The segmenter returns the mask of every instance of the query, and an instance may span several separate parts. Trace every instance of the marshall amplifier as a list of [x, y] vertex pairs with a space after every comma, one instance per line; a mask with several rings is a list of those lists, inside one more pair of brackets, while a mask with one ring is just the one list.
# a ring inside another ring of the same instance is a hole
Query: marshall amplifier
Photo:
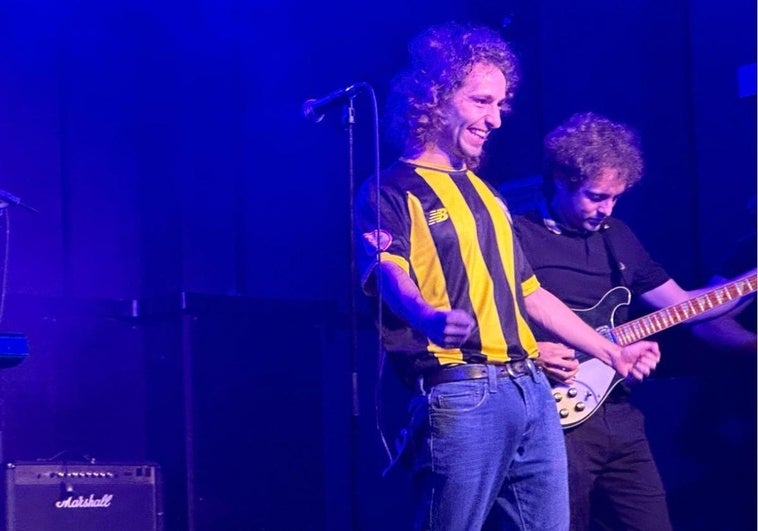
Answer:
[[162, 531], [162, 510], [159, 468], [153, 464], [112, 464], [41, 462], [17, 462], [4, 464], [2, 468], [2, 517], [3, 531]]

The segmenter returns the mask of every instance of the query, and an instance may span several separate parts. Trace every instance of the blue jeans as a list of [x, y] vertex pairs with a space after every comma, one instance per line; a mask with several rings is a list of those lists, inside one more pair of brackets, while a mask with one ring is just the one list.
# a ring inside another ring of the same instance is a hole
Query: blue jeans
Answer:
[[513, 376], [497, 377], [494, 367], [490, 366], [488, 378], [442, 383], [414, 398], [411, 404], [411, 443], [413, 451], [413, 480], [416, 511], [414, 529], [428, 531], [527, 530], [541, 531], [569, 529], [567, 470], [564, 442], [555, 404], [547, 379], [541, 371]]

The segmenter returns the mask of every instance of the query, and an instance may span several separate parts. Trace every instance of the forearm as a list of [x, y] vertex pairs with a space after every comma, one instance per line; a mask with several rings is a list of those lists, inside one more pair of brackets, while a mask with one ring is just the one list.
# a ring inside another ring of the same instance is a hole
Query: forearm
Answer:
[[[714, 277], [707, 287], [695, 290], [685, 291], [675, 281], [670, 280], [658, 287], [645, 293], [640, 296], [643, 301], [654, 308], [659, 309], [683, 303], [688, 300], [692, 300], [708, 292], [713, 291], [726, 284], [745, 277], [745, 274], [730, 280], [722, 277]], [[706, 322], [720, 317], [732, 312], [739, 312], [751, 299], [754, 295], [735, 298], [731, 300], [721, 299], [711, 294], [710, 303], [704, 304], [705, 309], [712, 303], [721, 300], [715, 308], [709, 309], [689, 319], [690, 324]], [[695, 307], [699, 306], [696, 301]]]
[[610, 365], [612, 356], [620, 351], [620, 347], [605, 338], [584, 322], [572, 311], [556, 297], [543, 288], [539, 289], [525, 298], [526, 310], [530, 317], [542, 327], [555, 335], [565, 343], [579, 350], [587, 353]]
[[396, 264], [389, 262], [383, 262], [376, 268], [376, 273], [379, 278], [377, 283], [380, 287], [382, 297], [384, 302], [393, 313], [407, 322], [411, 327], [420, 329], [422, 320], [434, 313], [435, 309], [424, 300], [418, 288], [404, 270]]
[[[736, 315], [750, 303], [754, 294], [748, 296], [736, 298], [719, 304], [711, 309], [708, 309], [702, 313], [694, 317], [690, 320], [689, 324], [701, 324], [719, 320], [730, 315]], [[717, 288], [711, 287], [701, 289], [687, 292], [688, 299], [692, 299]], [[711, 303], [719, 299], [713, 295], [710, 296]]]
[[381, 283], [380, 291], [386, 304], [394, 314], [403, 319], [413, 328], [421, 332], [433, 343], [444, 348], [456, 348], [461, 346], [470, 335], [475, 325], [475, 321], [472, 316], [460, 309], [445, 309], [435, 308], [424, 299], [418, 288], [405, 271], [396, 264], [387, 262], [380, 265], [377, 270]]

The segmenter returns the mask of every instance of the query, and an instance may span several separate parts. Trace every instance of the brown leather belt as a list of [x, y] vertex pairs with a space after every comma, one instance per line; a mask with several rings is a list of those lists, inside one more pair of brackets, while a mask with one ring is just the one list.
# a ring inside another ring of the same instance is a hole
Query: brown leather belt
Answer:
[[[466, 380], [479, 379], [486, 378], [488, 374], [488, 365], [482, 364], [461, 364], [437, 369], [423, 375], [422, 380], [424, 387], [430, 387], [438, 384]], [[494, 365], [497, 371], [497, 377], [513, 377], [526, 374], [533, 374], [539, 369], [530, 358], [525, 360], [514, 361], [499, 365]]]

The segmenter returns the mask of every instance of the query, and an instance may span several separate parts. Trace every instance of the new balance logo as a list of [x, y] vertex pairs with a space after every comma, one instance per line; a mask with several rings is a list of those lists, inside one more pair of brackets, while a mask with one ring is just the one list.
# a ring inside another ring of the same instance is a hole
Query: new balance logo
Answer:
[[428, 212], [426, 216], [427, 220], [429, 226], [445, 221], [449, 219], [449, 215], [446, 208], [440, 208]]

